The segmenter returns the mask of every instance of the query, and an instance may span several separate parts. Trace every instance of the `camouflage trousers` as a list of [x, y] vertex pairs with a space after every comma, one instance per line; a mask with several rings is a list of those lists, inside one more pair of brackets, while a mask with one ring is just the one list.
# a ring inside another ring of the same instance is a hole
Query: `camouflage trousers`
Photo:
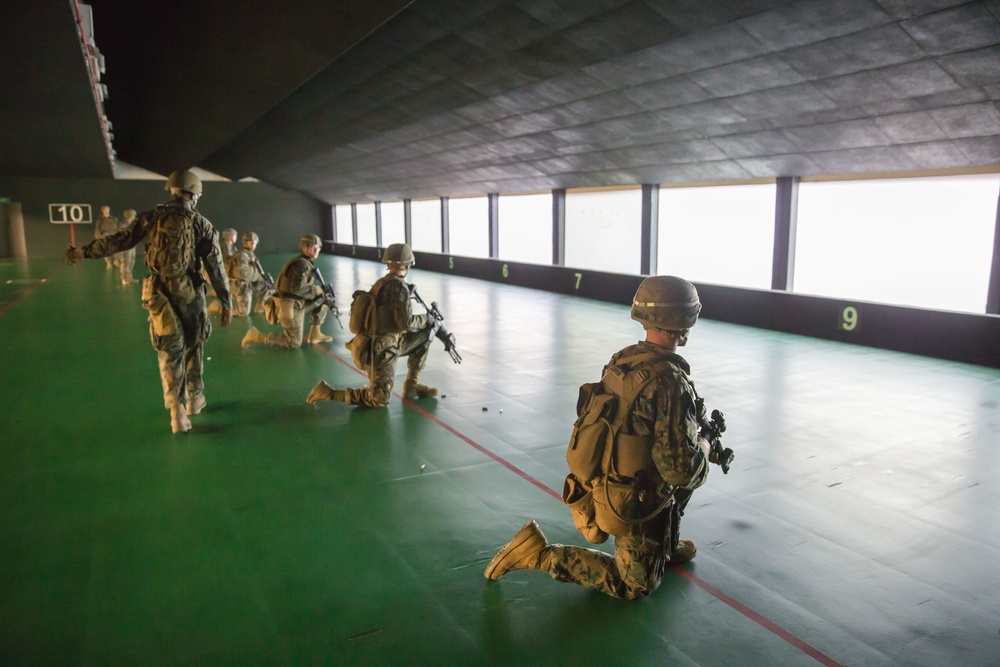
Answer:
[[233, 317], [246, 317], [250, 314], [253, 294], [253, 287], [251, 283], [246, 282], [239, 280], [231, 279], [232, 294], [233, 312]]
[[150, 333], [152, 346], [157, 351], [165, 408], [187, 405], [190, 396], [204, 393], [203, 369], [203, 346], [212, 332], [205, 305], [204, 289], [194, 286], [189, 276], [185, 275], [178, 279], [165, 281], [152, 277], [143, 280], [143, 306], [149, 311]]
[[278, 312], [279, 322], [283, 329], [283, 333], [277, 334], [271, 333], [267, 335], [265, 345], [294, 349], [301, 347], [304, 335], [304, 325], [305, 317], [308, 313], [312, 325], [321, 326], [329, 313], [329, 308], [325, 305], [316, 302], [310, 303], [294, 299], [274, 297], [278, 304]]
[[358, 404], [369, 407], [383, 407], [388, 405], [394, 383], [396, 363], [399, 357], [407, 356], [408, 377], [416, 380], [426, 363], [430, 348], [430, 328], [414, 332], [377, 336], [373, 340], [373, 363], [365, 369], [369, 378], [368, 386], [359, 388], [346, 388], [346, 403], [352, 405]]
[[120, 272], [122, 283], [125, 284], [133, 282], [133, 271], [135, 262], [136, 250], [134, 248], [122, 252], [114, 254], [114, 261]]
[[660, 585], [665, 567], [669, 564], [671, 547], [669, 511], [663, 513], [644, 526], [643, 534], [629, 537], [615, 537], [615, 556], [597, 550], [583, 547], [558, 545], [549, 545], [543, 549], [539, 569], [548, 571], [553, 579], [592, 588], [610, 596], [622, 599], [634, 599], [648, 595]]

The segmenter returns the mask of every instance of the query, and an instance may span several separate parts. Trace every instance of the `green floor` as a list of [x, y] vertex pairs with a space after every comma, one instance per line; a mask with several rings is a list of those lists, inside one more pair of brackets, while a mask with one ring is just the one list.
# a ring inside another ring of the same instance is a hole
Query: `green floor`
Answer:
[[[529, 571], [489, 583], [481, 573], [494, 552], [528, 517], [537, 519], [551, 541], [583, 543], [559, 499], [578, 384], [594, 380], [610, 354], [640, 336], [625, 307], [419, 271], [411, 275], [426, 298], [439, 301], [465, 361], [456, 367], [436, 343], [424, 378], [443, 392], [441, 398], [370, 411], [332, 402], [310, 407], [303, 399], [319, 377], [336, 386], [363, 384], [342, 345], [350, 335], [327, 323], [335, 343], [292, 351], [239, 347], [248, 322], [216, 328], [207, 349], [207, 408], [188, 435], [171, 435], [137, 286], [124, 287], [96, 260], [71, 269], [54, 260], [0, 261], [0, 665], [815, 665], [1000, 665], [1000, 510], [1000, 371], [702, 321], [685, 349], [701, 394], [728, 416], [727, 444], [738, 452], [729, 476], [716, 469], [690, 505], [682, 531], [701, 549], [695, 562], [667, 574], [660, 590], [644, 601], [622, 602]], [[341, 296], [372, 283], [382, 272], [378, 264], [323, 256], [319, 262]], [[285, 256], [264, 256], [264, 266], [276, 274]]]

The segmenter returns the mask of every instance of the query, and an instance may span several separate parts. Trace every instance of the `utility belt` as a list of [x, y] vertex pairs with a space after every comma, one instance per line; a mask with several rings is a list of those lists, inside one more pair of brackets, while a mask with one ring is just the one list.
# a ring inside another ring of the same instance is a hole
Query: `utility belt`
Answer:
[[307, 302], [305, 298], [299, 295], [291, 293], [280, 291], [275, 292], [275, 297], [282, 299], [292, 300], [301, 303]]

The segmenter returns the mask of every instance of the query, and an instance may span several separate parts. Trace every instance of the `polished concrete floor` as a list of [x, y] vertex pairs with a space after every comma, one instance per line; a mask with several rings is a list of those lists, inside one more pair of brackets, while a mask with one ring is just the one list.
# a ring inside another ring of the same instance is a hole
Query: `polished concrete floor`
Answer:
[[[98, 260], [67, 268], [55, 260], [0, 262], [0, 664], [87, 665], [921, 665], [1000, 665], [1000, 371], [702, 321], [684, 352], [702, 396], [728, 415], [726, 441], [738, 454], [729, 476], [716, 468], [690, 504], [681, 532], [700, 546], [696, 561], [669, 572], [650, 598], [624, 603], [529, 570], [490, 583], [481, 572], [494, 553], [528, 517], [537, 519], [551, 541], [584, 545], [559, 497], [565, 472], [564, 452], [580, 383], [595, 380], [610, 354], [641, 336], [626, 307], [414, 270], [411, 277], [427, 299], [439, 301], [465, 362], [455, 366], [436, 342], [424, 378], [442, 390], [439, 399], [404, 402], [397, 395], [387, 409], [367, 410], [336, 403], [305, 405], [305, 396], [320, 377], [337, 387], [364, 383], [343, 346], [350, 336], [331, 320], [324, 327], [335, 342], [293, 351], [240, 347], [247, 320], [216, 328], [206, 350], [208, 406], [189, 434], [171, 435], [137, 285], [123, 287]], [[319, 260], [347, 308], [350, 293], [381, 276], [382, 265], [326, 256]], [[264, 266], [276, 274], [284, 256], [264, 256]]]

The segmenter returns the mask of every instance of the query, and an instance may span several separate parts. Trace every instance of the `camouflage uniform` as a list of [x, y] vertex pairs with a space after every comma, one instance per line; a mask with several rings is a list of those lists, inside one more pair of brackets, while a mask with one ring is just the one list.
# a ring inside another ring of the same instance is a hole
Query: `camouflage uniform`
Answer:
[[[113, 216], [106, 216], [102, 215], [95, 220], [94, 235], [95, 240], [104, 238], [117, 233], [120, 229], [120, 225], [118, 219]], [[111, 256], [105, 256], [106, 265], [106, 269], [112, 269], [115, 264]]]
[[275, 299], [277, 303], [279, 322], [283, 329], [281, 334], [269, 333], [257, 342], [272, 346], [294, 349], [302, 346], [305, 315], [309, 314], [312, 325], [319, 327], [325, 320], [330, 309], [323, 303], [323, 289], [316, 281], [316, 269], [313, 260], [303, 254], [293, 258], [284, 265], [275, 282]]
[[[118, 253], [114, 254], [114, 261], [120, 272], [122, 284], [126, 285], [137, 282], [133, 277], [133, 271], [135, 262], [136, 252], [134, 247]], [[126, 211], [125, 219], [121, 228], [124, 229], [128, 228], [135, 220], [134, 211]]]
[[94, 241], [80, 249], [84, 258], [106, 257], [135, 246], [148, 237], [145, 262], [151, 273], [143, 282], [143, 305], [149, 312], [151, 342], [158, 355], [165, 407], [186, 406], [191, 395], [203, 395], [203, 348], [212, 331], [206, 310], [204, 282], [201, 272], [204, 266], [225, 308], [230, 304], [230, 286], [224, 271], [216, 232], [210, 222], [192, 207], [186, 211], [193, 221], [194, 234], [193, 261], [178, 278], [167, 279], [155, 273], [152, 260], [157, 223], [163, 213], [170, 211], [185, 212], [183, 198], [175, 197], [169, 203], [140, 214], [131, 225], [115, 234]]
[[412, 314], [410, 289], [404, 279], [387, 273], [373, 285], [371, 291], [376, 294], [376, 311], [380, 320], [384, 318], [391, 322], [380, 321], [380, 328], [394, 329], [402, 332], [371, 336], [370, 363], [365, 369], [370, 380], [367, 387], [345, 389], [345, 402], [352, 405], [359, 404], [370, 407], [383, 407], [389, 403], [394, 382], [396, 361], [399, 357], [408, 356], [408, 377], [416, 378], [424, 367], [430, 350], [431, 334], [427, 314]]
[[[615, 353], [608, 365], [617, 365], [617, 360], [640, 354], [655, 354], [659, 358], [622, 367], [627, 371], [645, 364], [654, 364], [665, 358], [672, 363], [672, 369], [662, 373], [642, 390], [634, 404], [626, 432], [639, 436], [652, 436], [651, 459], [664, 485], [659, 492], [665, 496], [673, 495], [673, 503], [648, 521], [633, 526], [628, 535], [615, 535], [615, 556], [595, 549], [554, 544], [544, 546], [527, 568], [548, 571], [553, 579], [589, 587], [616, 598], [632, 599], [648, 595], [659, 586], [665, 566], [669, 564], [677, 544], [680, 518], [693, 490], [704, 483], [707, 473], [706, 451], [697, 444], [699, 429], [695, 390], [688, 376], [690, 369], [683, 357], [650, 343], [643, 341]], [[660, 483], [659, 479], [649, 481], [645, 492], [655, 494]]]
[[263, 290], [265, 285], [263, 275], [256, 267], [257, 259], [253, 251], [247, 248], [241, 248], [234, 253], [226, 264], [233, 294], [234, 309], [233, 316], [245, 317], [250, 314], [253, 295], [254, 291]]

